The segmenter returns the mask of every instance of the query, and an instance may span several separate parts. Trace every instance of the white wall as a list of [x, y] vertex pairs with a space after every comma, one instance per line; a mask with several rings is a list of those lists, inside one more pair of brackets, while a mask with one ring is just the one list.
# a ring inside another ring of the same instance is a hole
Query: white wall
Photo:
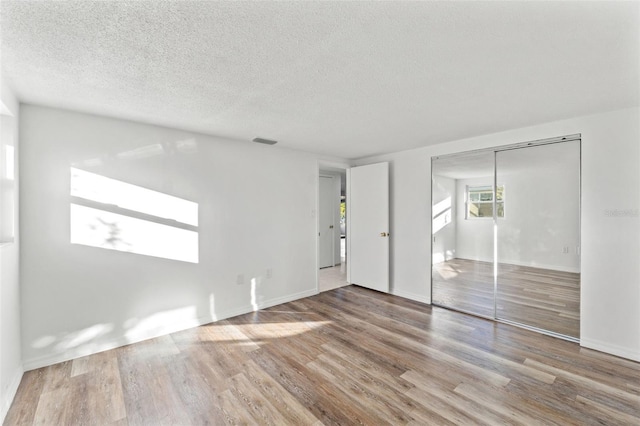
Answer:
[[389, 161], [393, 196], [391, 200], [392, 236], [392, 289], [395, 294], [419, 300], [430, 300], [430, 206], [430, 157], [440, 155], [578, 133], [582, 133], [582, 194], [581, 233], [582, 245], [581, 274], [581, 345], [640, 361], [640, 263], [637, 258], [640, 251], [640, 166], [640, 108], [631, 108], [612, 112], [581, 117], [436, 145], [410, 151], [358, 160], [358, 165]]
[[[23, 104], [21, 113], [22, 243], [22, 345], [25, 368], [29, 369], [242, 313], [316, 293], [316, 214], [318, 159], [310, 154], [246, 142], [230, 141], [171, 129]], [[70, 166], [199, 203], [199, 263], [190, 263], [70, 243]]]
[[[20, 327], [19, 247], [18, 218], [17, 201], [14, 207], [14, 222], [15, 230], [13, 243], [0, 245], [0, 423], [2, 423], [12, 401], [23, 373], [21, 360]], [[10, 130], [15, 148], [16, 162], [19, 155], [18, 144], [18, 132], [19, 106], [13, 94], [3, 81], [0, 94], [2, 103], [13, 115], [13, 119], [9, 120]], [[19, 180], [16, 172], [14, 189], [17, 195]]]
[[505, 218], [498, 218], [498, 258], [501, 263], [521, 265], [570, 272], [580, 272], [579, 246], [580, 242], [580, 170], [579, 166], [580, 158], [579, 142], [573, 141], [563, 143], [501, 152], [497, 153], [498, 167], [498, 185], [505, 185]]

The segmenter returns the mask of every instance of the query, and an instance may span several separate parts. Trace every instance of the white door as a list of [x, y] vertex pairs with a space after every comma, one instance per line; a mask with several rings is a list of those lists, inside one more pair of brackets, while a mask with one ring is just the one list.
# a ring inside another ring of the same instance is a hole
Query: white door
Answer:
[[379, 163], [370, 165], [351, 168], [349, 172], [349, 207], [348, 211], [349, 255], [349, 273], [350, 283], [382, 292], [389, 292], [389, 198], [388, 163]]
[[319, 236], [318, 240], [319, 246], [319, 268], [334, 266], [334, 230], [334, 195], [334, 178], [320, 175], [319, 182]]

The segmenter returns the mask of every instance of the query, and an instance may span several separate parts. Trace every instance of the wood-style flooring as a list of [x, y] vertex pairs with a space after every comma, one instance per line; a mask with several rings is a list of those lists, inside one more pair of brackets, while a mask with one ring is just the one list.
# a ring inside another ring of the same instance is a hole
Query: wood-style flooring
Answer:
[[[580, 338], [580, 274], [500, 263], [498, 267], [497, 318], [531, 326], [574, 338]], [[433, 285], [432, 300], [435, 304], [489, 317], [494, 317], [494, 302], [493, 263], [461, 259], [455, 259], [433, 265], [432, 281]]]
[[14, 402], [5, 421], [5, 425], [203, 425], [207, 424], [292, 425], [400, 425], [501, 424], [640, 425], [640, 364], [582, 348], [576, 344], [507, 325], [352, 286], [348, 286], [283, 305], [25, 373]]

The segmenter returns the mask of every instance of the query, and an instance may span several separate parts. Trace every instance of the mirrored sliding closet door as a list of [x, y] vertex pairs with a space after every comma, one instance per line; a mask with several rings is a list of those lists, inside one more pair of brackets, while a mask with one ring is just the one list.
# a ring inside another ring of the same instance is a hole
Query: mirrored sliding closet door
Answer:
[[494, 177], [494, 152], [488, 152], [462, 154], [432, 160], [432, 303], [442, 306], [487, 317], [494, 318], [493, 219], [492, 188]]
[[580, 242], [580, 141], [572, 141], [496, 152], [496, 180], [499, 190], [504, 191], [505, 212], [497, 217], [497, 291], [496, 296], [497, 318], [526, 325], [547, 331], [575, 338], [579, 338], [580, 264], [579, 260]]
[[580, 306], [580, 135], [478, 151], [432, 158], [432, 301], [435, 305], [515, 324], [572, 340], [579, 340]]

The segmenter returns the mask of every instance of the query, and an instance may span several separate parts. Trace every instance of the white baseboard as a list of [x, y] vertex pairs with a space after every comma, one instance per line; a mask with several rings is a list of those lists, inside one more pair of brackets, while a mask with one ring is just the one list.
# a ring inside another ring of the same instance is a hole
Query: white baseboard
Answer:
[[[576, 273], [580, 273], [580, 268], [564, 266], [553, 265], [519, 261], [518, 260], [500, 259], [499, 263], [504, 264], [527, 267], [536, 268], [555, 271], [563, 272]], [[476, 261], [482, 262], [493, 263], [493, 258], [486, 259], [482, 258], [456, 257], [458, 259]]]
[[595, 340], [580, 338], [580, 345], [586, 348], [595, 350], [623, 358], [638, 362], [640, 362], [640, 353], [630, 350], [626, 348]]
[[163, 328], [162, 332], [152, 331], [148, 333], [142, 333], [133, 339], [125, 336], [120, 337], [93, 347], [89, 350], [85, 347], [76, 348], [60, 353], [48, 354], [23, 361], [24, 370], [27, 371], [67, 361], [127, 345], [155, 338], [229, 318], [292, 301], [318, 294], [315, 288], [309, 290], [263, 301], [256, 304], [256, 310], [251, 304], [221, 312], [216, 312], [214, 319], [210, 316], [205, 316], [179, 323], [175, 323], [168, 327]]
[[2, 395], [2, 402], [0, 414], [0, 424], [3, 424], [6, 416], [14, 399], [24, 373], [23, 369], [19, 368], [15, 373], [13, 378], [5, 394]]
[[427, 304], [431, 304], [431, 299], [429, 295], [423, 295], [415, 293], [405, 291], [397, 289], [393, 289], [390, 293], [394, 295]]
[[[308, 297], [313, 296], [318, 294], [317, 287], [312, 289], [308, 290], [294, 294], [268, 300], [258, 304], [258, 309], [265, 309], [273, 306]], [[252, 309], [248, 312], [250, 312], [254, 309]]]

